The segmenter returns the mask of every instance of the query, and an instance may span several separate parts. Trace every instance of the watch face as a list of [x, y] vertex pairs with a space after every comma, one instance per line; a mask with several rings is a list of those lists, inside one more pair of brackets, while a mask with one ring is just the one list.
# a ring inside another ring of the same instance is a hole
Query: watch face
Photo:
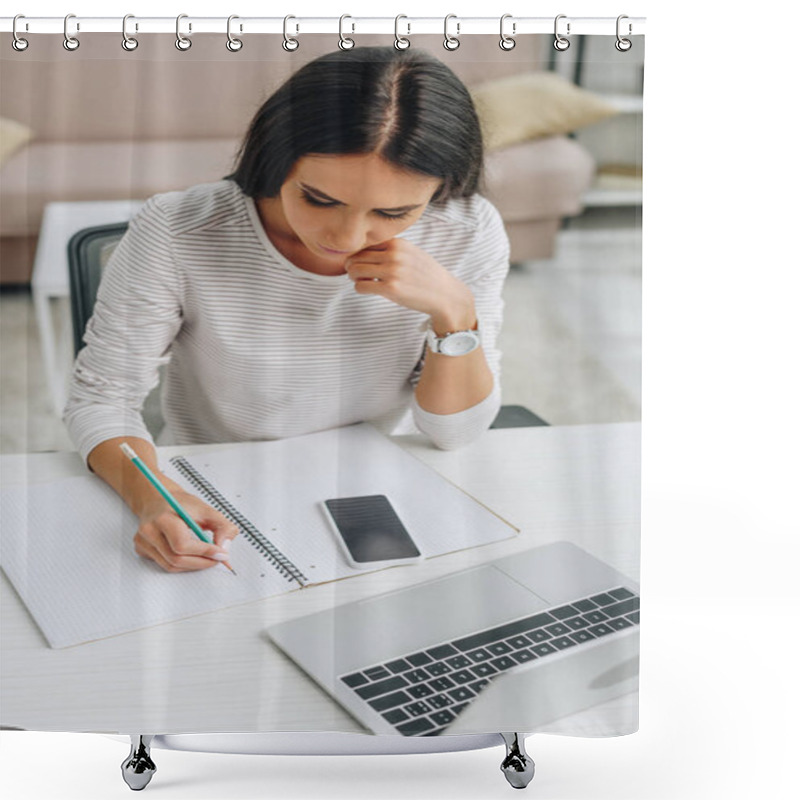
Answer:
[[465, 331], [461, 331], [447, 336], [440, 346], [440, 351], [444, 354], [454, 356], [463, 355], [468, 353], [477, 348], [479, 342], [477, 336], [471, 332]]

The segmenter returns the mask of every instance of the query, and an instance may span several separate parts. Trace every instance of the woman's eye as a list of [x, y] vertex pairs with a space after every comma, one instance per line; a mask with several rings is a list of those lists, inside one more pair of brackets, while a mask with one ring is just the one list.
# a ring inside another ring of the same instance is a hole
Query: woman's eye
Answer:
[[[305, 201], [314, 206], [323, 207], [332, 207], [339, 204], [334, 202], [325, 202], [317, 199], [303, 191], [302, 195]], [[410, 215], [410, 212], [406, 212], [394, 215], [379, 211], [377, 211], [378, 215], [384, 218], [392, 220], [400, 220]]]

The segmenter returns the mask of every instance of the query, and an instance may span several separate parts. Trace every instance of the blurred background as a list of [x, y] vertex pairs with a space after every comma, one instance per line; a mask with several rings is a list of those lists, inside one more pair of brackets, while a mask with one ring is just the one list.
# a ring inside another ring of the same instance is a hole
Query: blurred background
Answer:
[[[297, 52], [285, 53], [277, 36], [259, 36], [238, 53], [230, 53], [213, 37], [196, 38], [190, 54], [176, 51], [173, 35], [150, 35], [147, 48], [124, 52], [116, 35], [96, 34], [89, 53], [74, 61], [56, 36], [38, 43], [34, 53], [3, 52], [0, 82], [0, 453], [73, 449], [60, 420], [69, 370], [74, 357], [66, 245], [73, 234], [88, 227], [127, 221], [147, 196], [221, 178], [228, 172], [251, 117], [264, 100], [297, 67], [331, 49], [330, 35], [308, 35]], [[485, 194], [499, 209], [509, 234], [512, 266], [505, 288], [505, 320], [499, 343], [503, 356], [503, 403], [524, 406], [554, 425], [640, 420], [641, 414], [641, 284], [643, 39], [630, 52], [616, 52], [611, 37], [572, 36], [569, 50], [555, 52], [551, 36], [522, 36], [513, 51], [501, 51], [494, 35], [465, 37], [458, 51], [445, 52], [438, 36], [413, 36], [413, 47], [428, 50], [451, 67], [473, 93], [487, 145]], [[387, 45], [386, 36], [360, 35], [356, 46]]]

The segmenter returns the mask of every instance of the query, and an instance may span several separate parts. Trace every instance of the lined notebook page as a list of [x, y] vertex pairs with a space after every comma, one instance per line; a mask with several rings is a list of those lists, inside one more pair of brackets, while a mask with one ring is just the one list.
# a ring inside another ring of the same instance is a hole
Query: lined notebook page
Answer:
[[[0, 564], [53, 648], [65, 647], [292, 591], [298, 584], [283, 577], [243, 535], [235, 537], [229, 558], [237, 576], [220, 564], [207, 570], [169, 574], [151, 561], [137, 556], [132, 541], [139, 523], [118, 495], [96, 475], [84, 476], [1, 490], [3, 534], [0, 544]], [[315, 583], [362, 573], [346, 563], [318, 505], [324, 498], [385, 493], [426, 557], [511, 537], [515, 530], [366, 424], [289, 439], [238, 445], [226, 450], [188, 457], [192, 464]], [[191, 491], [191, 484], [161, 457], [162, 469]]]

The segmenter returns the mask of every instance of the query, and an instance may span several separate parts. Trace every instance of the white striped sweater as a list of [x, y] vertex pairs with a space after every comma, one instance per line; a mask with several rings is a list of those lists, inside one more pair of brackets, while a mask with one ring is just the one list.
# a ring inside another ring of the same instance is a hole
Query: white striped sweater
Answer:
[[185, 444], [277, 439], [368, 420], [386, 434], [423, 432], [441, 449], [457, 448], [477, 438], [492, 422], [500, 406], [500, 354], [495, 346], [503, 312], [502, 289], [509, 266], [509, 243], [499, 212], [481, 195], [455, 199], [440, 207], [430, 205], [416, 222], [400, 234], [425, 251], [470, 288], [475, 298], [485, 357], [495, 380], [491, 394], [473, 407], [453, 414], [434, 414], [421, 409], [413, 394], [423, 363], [427, 316], [375, 295], [358, 295], [349, 276], [323, 276], [296, 267], [275, 248], [260, 222], [255, 204], [233, 181], [223, 180], [151, 197], [133, 220], [106, 266], [85, 337], [86, 344], [76, 359], [63, 418], [74, 444], [84, 459], [102, 441], [119, 436], [135, 436], [153, 441], [140, 415], [144, 399], [158, 381], [159, 366], [166, 364], [160, 402], [166, 426], [157, 444]]

